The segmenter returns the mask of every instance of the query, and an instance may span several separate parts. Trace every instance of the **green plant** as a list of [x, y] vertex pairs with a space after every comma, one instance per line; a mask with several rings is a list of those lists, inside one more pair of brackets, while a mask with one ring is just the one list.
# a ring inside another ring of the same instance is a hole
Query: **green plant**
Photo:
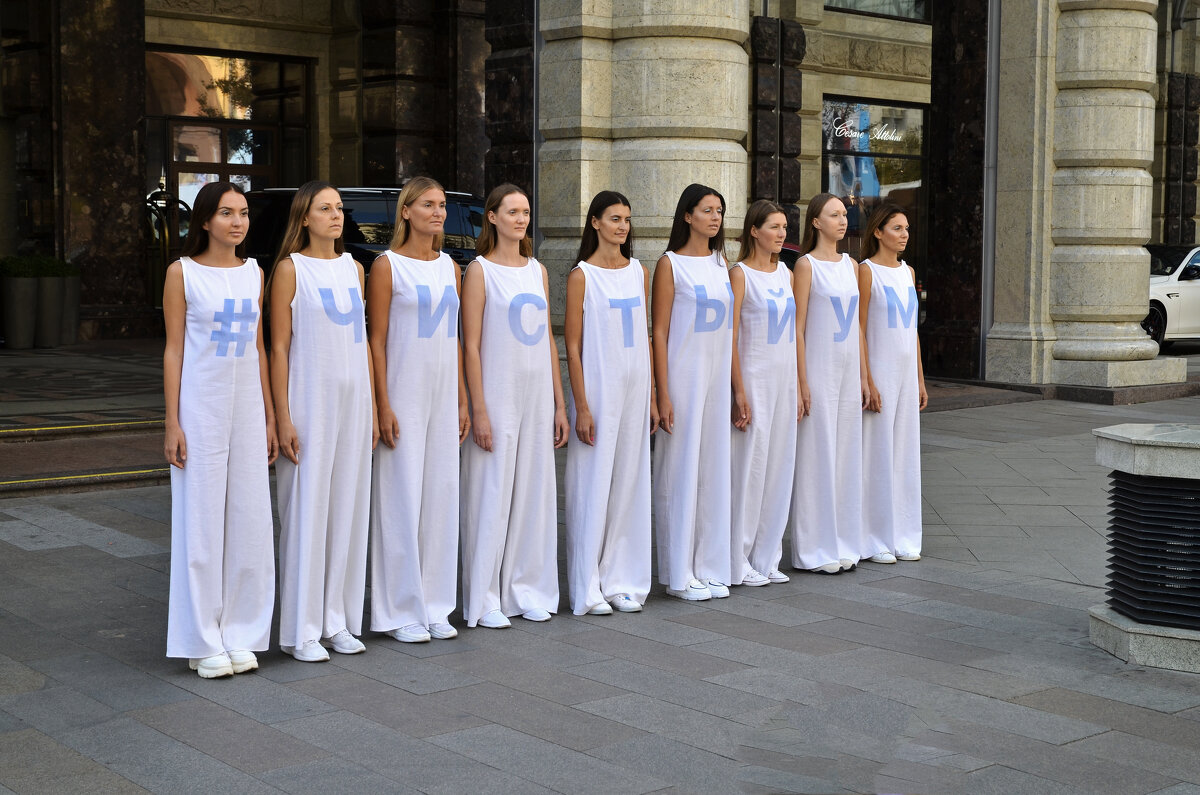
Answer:
[[75, 265], [48, 255], [29, 254], [31, 255], [13, 255], [0, 259], [0, 272], [3, 276], [20, 278], [39, 277], [62, 277], [79, 275], [79, 268]]

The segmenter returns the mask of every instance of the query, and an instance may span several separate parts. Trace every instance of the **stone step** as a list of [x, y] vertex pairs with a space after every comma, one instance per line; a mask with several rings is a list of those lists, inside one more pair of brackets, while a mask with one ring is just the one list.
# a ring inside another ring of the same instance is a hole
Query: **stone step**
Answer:
[[141, 486], [168, 482], [169, 469], [162, 456], [162, 420], [132, 422], [14, 428], [0, 431], [0, 496], [17, 496], [34, 493], [78, 491], [136, 485]]

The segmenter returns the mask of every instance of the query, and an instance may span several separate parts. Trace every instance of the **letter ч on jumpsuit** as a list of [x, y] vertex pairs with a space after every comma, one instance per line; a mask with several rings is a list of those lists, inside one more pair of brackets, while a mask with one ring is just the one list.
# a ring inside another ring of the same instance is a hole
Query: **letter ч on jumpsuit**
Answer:
[[354, 325], [355, 343], [361, 343], [364, 337], [363, 302], [358, 288], [346, 288], [350, 296], [351, 308], [348, 312], [342, 312], [338, 309], [332, 289], [328, 288], [319, 288], [319, 292], [325, 313], [329, 320], [339, 326]]

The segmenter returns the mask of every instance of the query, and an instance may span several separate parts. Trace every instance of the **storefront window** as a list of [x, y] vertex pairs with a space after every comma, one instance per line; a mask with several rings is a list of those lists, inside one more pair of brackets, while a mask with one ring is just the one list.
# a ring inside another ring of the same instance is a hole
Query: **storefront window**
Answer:
[[826, 0], [825, 7], [831, 9], [846, 10], [869, 14], [919, 20], [928, 20], [928, 3], [924, 0]]
[[872, 211], [883, 201], [894, 202], [909, 211], [912, 234], [906, 258], [910, 260], [923, 256], [926, 237], [924, 227], [927, 203], [924, 181], [924, 108], [915, 106], [873, 104], [854, 99], [827, 98], [824, 103], [822, 121], [824, 170], [823, 188], [842, 199], [848, 209], [849, 225], [844, 249], [857, 256], [862, 229]]

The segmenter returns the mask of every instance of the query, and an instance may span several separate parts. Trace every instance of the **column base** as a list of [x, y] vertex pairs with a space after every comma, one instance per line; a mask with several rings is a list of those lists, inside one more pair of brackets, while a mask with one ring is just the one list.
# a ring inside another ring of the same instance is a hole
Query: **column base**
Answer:
[[985, 377], [990, 382], [1021, 384], [1043, 384], [1048, 382], [1053, 361], [1050, 349], [1055, 340], [1053, 324], [1007, 323], [995, 323], [988, 333], [986, 350]]
[[1182, 358], [1158, 358], [1147, 360], [1123, 361], [1088, 361], [1054, 360], [1051, 365], [1052, 382], [1057, 384], [1081, 386], [1114, 388], [1160, 384], [1180, 383], [1187, 380], [1187, 361]]

